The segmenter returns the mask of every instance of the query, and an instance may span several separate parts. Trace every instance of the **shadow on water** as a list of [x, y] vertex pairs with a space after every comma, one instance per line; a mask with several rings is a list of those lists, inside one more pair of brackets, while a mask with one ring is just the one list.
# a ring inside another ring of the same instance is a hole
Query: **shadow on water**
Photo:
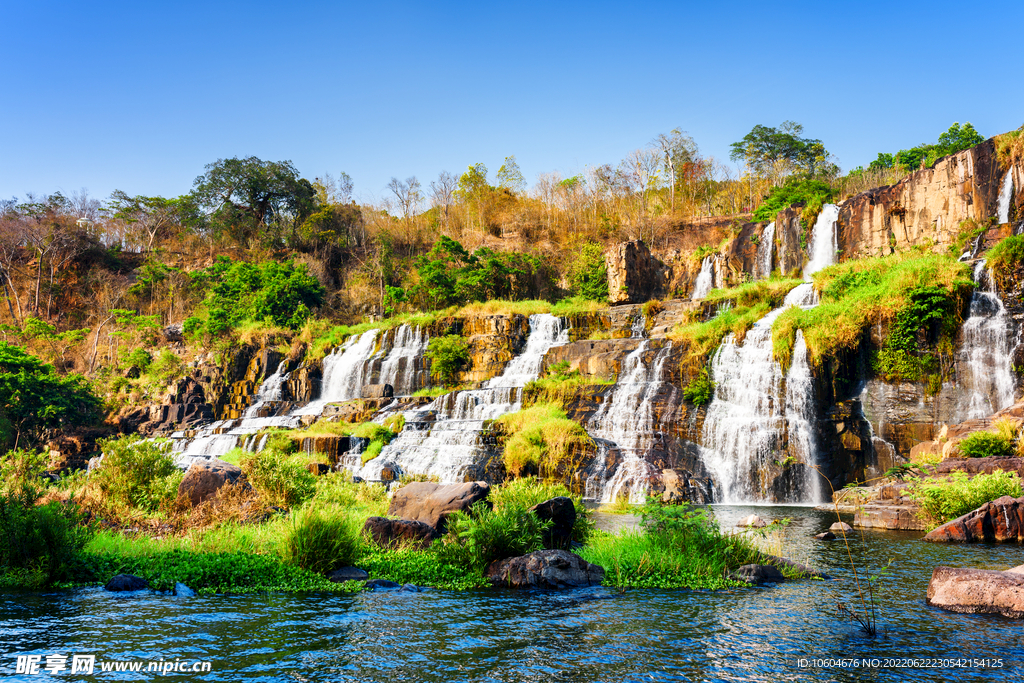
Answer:
[[[224, 681], [692, 681], [857, 681], [1014, 680], [1024, 670], [1024, 623], [992, 616], [958, 615], [926, 606], [924, 596], [932, 568], [944, 564], [1004, 569], [1024, 562], [1020, 546], [952, 546], [922, 543], [917, 533], [853, 532], [849, 545], [858, 569], [872, 574], [892, 559], [892, 569], [881, 581], [880, 636], [870, 639], [834, 614], [837, 600], [853, 600], [852, 578], [845, 546], [811, 539], [835, 520], [833, 515], [805, 507], [714, 506], [714, 512], [725, 530], [753, 511], [765, 518], [791, 518], [784, 535], [787, 555], [826, 571], [837, 579], [714, 592], [649, 590], [620, 593], [603, 588], [568, 591], [377, 592], [343, 596], [281, 594], [182, 598], [150, 594], [119, 596], [96, 589], [44, 594], [0, 593], [0, 671], [8, 681], [73, 680], [70, 674], [14, 676], [15, 654], [95, 654], [98, 661], [141, 660], [209, 660], [212, 672], [186, 675], [191, 680]], [[906, 668], [800, 668], [799, 660], [854, 658], [903, 660], [910, 658], [1002, 658], [1002, 669]], [[151, 680], [155, 674], [97, 673], [95, 680]]]

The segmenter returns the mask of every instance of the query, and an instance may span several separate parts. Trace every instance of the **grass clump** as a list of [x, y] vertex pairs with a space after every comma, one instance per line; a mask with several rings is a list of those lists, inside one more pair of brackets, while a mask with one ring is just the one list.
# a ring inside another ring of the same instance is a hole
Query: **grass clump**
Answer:
[[910, 495], [919, 502], [926, 517], [937, 525], [955, 519], [976, 509], [985, 503], [1006, 495], [1017, 498], [1022, 495], [1021, 481], [1016, 473], [997, 470], [990, 474], [979, 474], [970, 479], [965, 472], [953, 472], [947, 481], [941, 481], [933, 483], [915, 482], [910, 490]]
[[573, 501], [576, 514], [576, 519], [571, 534], [571, 540], [580, 543], [586, 543], [593, 531], [594, 525], [589, 511], [583, 503], [581, 496], [574, 494], [562, 483], [546, 482], [533, 478], [525, 477], [508, 480], [493, 488], [488, 498], [497, 509], [514, 508], [528, 509], [540, 503], [559, 497], [566, 497]]
[[[352, 430], [351, 435], [361, 438], [369, 439], [369, 443], [361, 455], [362, 463], [365, 464], [380, 455], [382, 448], [393, 440], [404, 425], [404, 416], [399, 415], [392, 418], [391, 426], [399, 428], [393, 430], [386, 426], [371, 422], [364, 423], [357, 426]], [[400, 418], [401, 427], [394, 418]]]
[[523, 390], [523, 407], [529, 407], [543, 403], [554, 404], [564, 408], [583, 393], [595, 386], [606, 386], [614, 384], [614, 379], [588, 376], [582, 375], [579, 370], [568, 371], [569, 365], [567, 361], [561, 361], [550, 366], [547, 370], [545, 376], [527, 383]]
[[316, 488], [316, 476], [307, 470], [303, 457], [292, 457], [269, 444], [257, 453], [247, 452], [241, 456], [239, 465], [249, 482], [269, 504], [288, 508], [297, 506], [312, 497]]
[[458, 511], [448, 517], [446, 535], [439, 543], [438, 553], [450, 562], [482, 572], [488, 565], [497, 560], [524, 555], [543, 548], [544, 532], [551, 527], [551, 521], [542, 521], [530, 509], [518, 504], [507, 504], [501, 507], [493, 507], [482, 500], [471, 506], [470, 513]]
[[1024, 236], [1012, 235], [1005, 238], [992, 247], [986, 254], [986, 263], [989, 268], [997, 286], [1001, 289], [1006, 290], [1009, 277], [1012, 273], [1024, 260]]
[[286, 557], [290, 563], [300, 568], [322, 574], [354, 563], [363, 552], [362, 520], [352, 515], [345, 508], [335, 506], [305, 506], [293, 514], [292, 523], [285, 540]]
[[1011, 457], [1014, 453], [1014, 443], [1006, 435], [987, 431], [979, 431], [971, 434], [958, 443], [960, 453], [965, 457], [971, 458], [992, 457]]
[[544, 479], [555, 479], [572, 469], [573, 463], [580, 458], [592, 441], [581, 425], [567, 418], [565, 411], [555, 403], [541, 403], [500, 417], [495, 422], [507, 436], [504, 446], [503, 459], [507, 471], [514, 476], [539, 474]]
[[995, 141], [998, 159], [1003, 170], [1007, 170], [1014, 165], [1024, 161], [1024, 125], [1021, 128], [995, 137]]
[[697, 406], [706, 406], [712, 402], [714, 390], [714, 383], [711, 377], [710, 369], [706, 367], [700, 370], [694, 378], [682, 389], [684, 398], [688, 401]]

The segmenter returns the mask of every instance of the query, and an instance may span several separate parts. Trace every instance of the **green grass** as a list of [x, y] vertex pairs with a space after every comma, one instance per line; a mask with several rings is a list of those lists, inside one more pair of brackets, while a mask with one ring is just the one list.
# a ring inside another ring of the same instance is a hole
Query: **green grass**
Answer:
[[1017, 498], [1022, 495], [1021, 481], [1016, 473], [997, 470], [991, 474], [980, 474], [970, 477], [965, 472], [953, 472], [948, 480], [931, 483], [916, 480], [910, 489], [910, 493], [921, 505], [924, 517], [938, 525], [959, 517], [978, 508], [985, 503], [1005, 495]]
[[987, 265], [991, 270], [993, 277], [1000, 289], [1006, 289], [1008, 278], [1012, 273], [1024, 260], [1024, 236], [1012, 235], [1005, 238], [995, 245], [986, 253]]
[[546, 479], [553, 479], [565, 476], [575, 468], [575, 460], [581, 457], [592, 441], [580, 424], [567, 418], [565, 411], [555, 403], [541, 403], [500, 417], [495, 421], [508, 436], [504, 446], [503, 457], [506, 468], [511, 475], [537, 474]]
[[571, 373], [551, 375], [528, 382], [523, 389], [523, 407], [529, 407], [537, 404], [546, 403], [559, 405], [564, 409], [568, 404], [582, 395], [598, 388], [603, 391], [603, 387], [612, 386], [615, 382], [614, 378], [605, 378], [581, 375], [578, 370]]

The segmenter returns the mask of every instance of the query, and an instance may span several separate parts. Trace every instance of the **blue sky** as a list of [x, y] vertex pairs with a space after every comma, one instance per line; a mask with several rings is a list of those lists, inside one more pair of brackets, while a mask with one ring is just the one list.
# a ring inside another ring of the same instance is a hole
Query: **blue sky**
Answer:
[[972, 3], [908, 0], [898, 3], [759, 2], [533, 3], [122, 2], [81, 3], [8, 1], [0, 57], [4, 87], [0, 105], [0, 197], [85, 189], [104, 199], [112, 190], [173, 196], [187, 192], [204, 165], [222, 157], [255, 155], [266, 160], [292, 160], [304, 177], [345, 171], [353, 177], [356, 196], [366, 202], [385, 197], [388, 179], [416, 175], [426, 186], [442, 169], [457, 173], [480, 161], [494, 174], [506, 155], [515, 154], [530, 185], [541, 171], [573, 175], [588, 165], [616, 162], [660, 133], [679, 127], [694, 136], [702, 153], [727, 161], [729, 146], [757, 124], [776, 125], [789, 118], [805, 125], [805, 135], [821, 139], [845, 169], [869, 162], [878, 153], [932, 141], [954, 121], [970, 121], [986, 137], [1024, 124], [1024, 52], [1013, 45], [1024, 16], [1021, 0]]

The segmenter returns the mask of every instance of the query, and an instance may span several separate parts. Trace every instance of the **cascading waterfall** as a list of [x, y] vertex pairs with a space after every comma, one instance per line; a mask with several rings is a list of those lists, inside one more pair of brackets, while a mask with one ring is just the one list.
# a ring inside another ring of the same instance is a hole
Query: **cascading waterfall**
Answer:
[[717, 255], [709, 255], [703, 259], [699, 273], [695, 280], [691, 299], [704, 299], [714, 286], [715, 263], [717, 259]]
[[243, 412], [242, 417], [247, 418], [258, 417], [261, 410], [267, 403], [280, 401], [283, 394], [283, 386], [288, 377], [287, 368], [287, 361], [281, 361], [274, 373], [266, 378], [259, 388], [254, 402]]
[[368, 361], [374, 356], [378, 329], [372, 329], [350, 339], [342, 346], [324, 358], [320, 398], [292, 414], [297, 415], [320, 415], [327, 403], [344, 401], [360, 398], [362, 388], [368, 381], [370, 368]]
[[[614, 473], [601, 487], [601, 502], [614, 502], [624, 491], [632, 504], [644, 502], [653, 468], [644, 457], [653, 445], [655, 426], [654, 399], [661, 387], [665, 364], [671, 349], [670, 343], [662, 347], [655, 356], [649, 368], [643, 364], [643, 355], [649, 350], [649, 342], [645, 340], [623, 360], [622, 370], [613, 391], [588, 422], [587, 431], [593, 437], [608, 442], [613, 442], [622, 455], [622, 461]], [[588, 481], [588, 488], [594, 490], [594, 484]]]
[[974, 280], [978, 283], [970, 302], [970, 314], [962, 327], [962, 342], [957, 362], [957, 378], [960, 385], [969, 392], [959, 408], [958, 413], [961, 420], [986, 417], [1014, 403], [1015, 384], [1012, 372], [1012, 341], [1010, 335], [1009, 322], [1004, 305], [995, 291], [982, 259], [974, 268]]
[[[788, 430], [789, 448], [796, 458], [810, 465], [815, 465], [818, 450], [816, 432], [814, 426], [816, 411], [813, 378], [808, 360], [807, 349], [802, 330], [797, 330], [794, 344], [792, 362], [786, 381], [786, 403], [785, 414]], [[808, 472], [802, 489], [811, 502], [822, 500], [821, 476], [812, 470]]]
[[803, 271], [803, 278], [808, 281], [811, 275], [828, 266], [835, 264], [838, 247], [837, 243], [836, 224], [838, 220], [839, 209], [837, 205], [831, 204], [825, 204], [822, 208], [813, 227], [810, 248], [810, 258]]
[[1010, 219], [1009, 215], [1013, 189], [1013, 169], [1011, 168], [1006, 174], [998, 196], [997, 215], [998, 224], [1002, 224], [1009, 223]]
[[439, 397], [423, 410], [405, 412], [406, 426], [396, 439], [384, 448], [379, 456], [365, 464], [353, 463], [354, 474], [369, 480], [379, 480], [384, 467], [396, 467], [403, 472], [434, 475], [444, 483], [461, 482], [468, 468], [480, 462], [485, 452], [482, 434], [486, 429], [485, 422], [519, 409], [521, 405], [522, 387], [539, 376], [544, 356], [550, 348], [569, 342], [561, 319], [547, 314], [530, 315], [530, 332], [523, 352], [508, 363], [502, 374], [491, 379], [480, 389], [455, 392]]
[[762, 233], [757, 246], [757, 250], [756, 261], [758, 270], [757, 275], [766, 279], [771, 276], [773, 261], [775, 227], [775, 222], [773, 221], [766, 226]]

